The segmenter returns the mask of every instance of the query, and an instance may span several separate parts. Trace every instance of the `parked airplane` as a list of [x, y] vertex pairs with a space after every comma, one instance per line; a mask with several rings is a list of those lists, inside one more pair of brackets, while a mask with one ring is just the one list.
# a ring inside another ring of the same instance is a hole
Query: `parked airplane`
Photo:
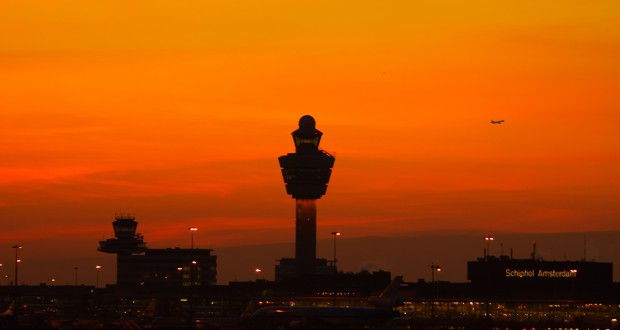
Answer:
[[260, 308], [250, 315], [243, 318], [240, 325], [245, 329], [372, 329], [380, 329], [391, 320], [400, 316], [399, 312], [393, 310], [398, 304], [398, 290], [402, 282], [402, 276], [396, 276], [379, 296], [369, 297], [368, 302], [374, 307], [317, 307], [295, 306], [272, 306]]
[[362, 307], [303, 307], [281, 306], [262, 307], [240, 323], [244, 329], [347, 329], [352, 328], [377, 329], [390, 320], [400, 316], [399, 312], [389, 309], [382, 309]]
[[506, 120], [497, 120], [497, 121], [495, 120], [491, 120], [491, 124], [501, 124]]
[[162, 316], [157, 312], [158, 308], [157, 305], [158, 301], [156, 298], [152, 298], [144, 310], [138, 313], [134, 316], [127, 317], [123, 317], [119, 320], [114, 322], [116, 327], [120, 327], [127, 330], [158, 329], [173, 329], [187, 324], [187, 317], [184, 315]]

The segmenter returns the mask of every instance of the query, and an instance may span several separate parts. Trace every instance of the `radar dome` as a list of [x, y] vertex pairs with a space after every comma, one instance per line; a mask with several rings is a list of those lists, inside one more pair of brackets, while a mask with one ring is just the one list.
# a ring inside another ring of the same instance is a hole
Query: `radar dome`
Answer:
[[299, 127], [302, 128], [310, 129], [314, 129], [316, 124], [315, 120], [312, 116], [308, 115], [305, 115], [301, 117], [299, 121]]

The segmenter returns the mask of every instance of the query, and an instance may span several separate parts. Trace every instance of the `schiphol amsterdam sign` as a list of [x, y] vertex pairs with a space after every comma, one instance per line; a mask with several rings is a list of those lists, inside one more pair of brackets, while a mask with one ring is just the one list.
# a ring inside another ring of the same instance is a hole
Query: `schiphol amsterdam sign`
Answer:
[[505, 277], [508, 278], [577, 278], [577, 269], [563, 270], [554, 270], [532, 269], [505, 269]]

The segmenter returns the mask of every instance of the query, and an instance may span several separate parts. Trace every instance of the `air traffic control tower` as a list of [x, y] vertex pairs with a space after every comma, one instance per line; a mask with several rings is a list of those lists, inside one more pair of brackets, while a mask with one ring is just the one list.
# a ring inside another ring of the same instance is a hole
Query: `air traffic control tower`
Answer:
[[138, 254], [142, 254], [148, 249], [142, 235], [136, 233], [138, 223], [135, 220], [135, 216], [122, 214], [116, 216], [113, 226], [115, 234], [115, 238], [108, 239], [104, 241], [100, 241], [98, 250], [102, 252], [113, 254], [117, 254], [117, 282], [120, 286], [128, 284], [125, 280], [130, 277], [133, 272], [131, 265], [132, 256]]
[[316, 259], [316, 200], [323, 196], [326, 192], [335, 158], [328, 153], [318, 148], [323, 133], [315, 128], [316, 123], [313, 117], [305, 114], [299, 121], [299, 128], [292, 133], [296, 151], [279, 157], [279, 162], [286, 187], [287, 193], [296, 199], [296, 228], [295, 259], [280, 259], [280, 265], [276, 266], [276, 280], [289, 275], [303, 275], [335, 272], [335, 266], [327, 266], [327, 259]]

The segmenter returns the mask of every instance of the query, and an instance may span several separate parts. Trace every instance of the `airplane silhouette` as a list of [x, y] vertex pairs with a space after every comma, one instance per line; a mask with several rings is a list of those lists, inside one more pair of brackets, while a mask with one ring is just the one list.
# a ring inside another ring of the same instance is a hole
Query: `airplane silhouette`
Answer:
[[497, 121], [495, 120], [491, 120], [491, 124], [501, 124], [506, 120], [497, 120]]
[[350, 307], [294, 306], [272, 306], [259, 308], [252, 313], [244, 312], [240, 325], [244, 325], [249, 329], [289, 329], [293, 328], [300, 329], [359, 329], [366, 328], [377, 329], [394, 319], [400, 316], [399, 312], [392, 309], [403, 303], [399, 299], [399, 289], [402, 283], [402, 276], [396, 276], [379, 296], [372, 296], [367, 301], [372, 307]]

